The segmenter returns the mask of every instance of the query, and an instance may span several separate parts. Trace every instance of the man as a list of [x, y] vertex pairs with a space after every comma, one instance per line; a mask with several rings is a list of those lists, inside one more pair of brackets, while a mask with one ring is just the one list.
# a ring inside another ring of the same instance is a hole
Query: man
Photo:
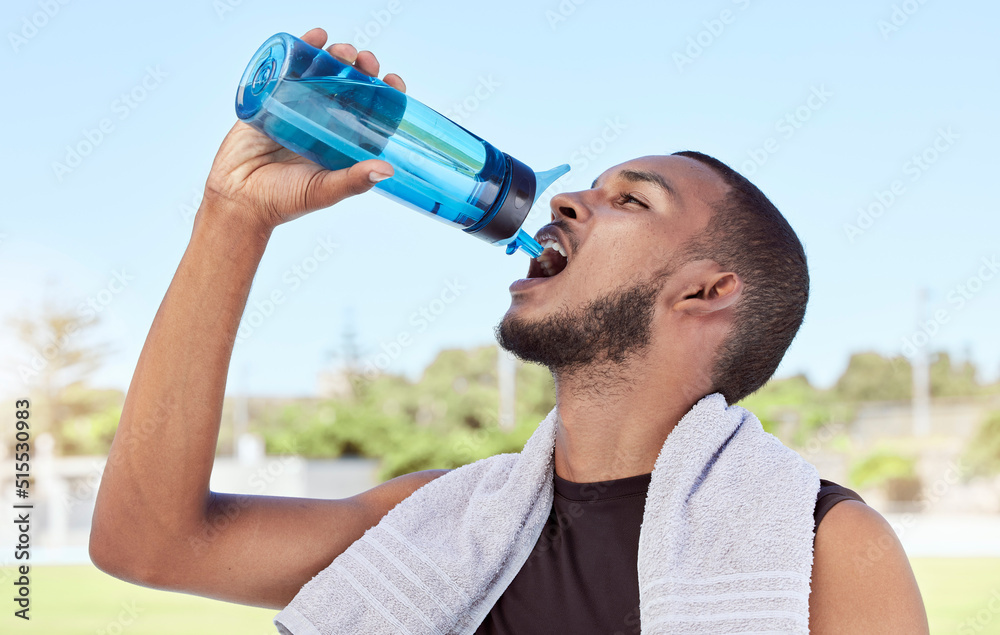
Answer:
[[[501, 344], [523, 358], [547, 365], [554, 373], [560, 418], [554, 453], [556, 483], [631, 488], [652, 470], [657, 452], [677, 422], [701, 397], [719, 391], [733, 404], [769, 379], [802, 321], [808, 286], [804, 255], [794, 233], [761, 193], [719, 162], [695, 153], [632, 160], [601, 173], [590, 190], [557, 195], [551, 200], [552, 221], [538, 236], [558, 243], [566, 258], [550, 249], [530, 265], [529, 278], [511, 284], [512, 305], [497, 329]], [[209, 491], [228, 366], [236, 332], [258, 264], [274, 226], [361, 193], [394, 173], [389, 164], [373, 159], [333, 173], [284, 149], [246, 125], [237, 123], [224, 141], [214, 162], [188, 247], [149, 332], [132, 381], [98, 494], [90, 543], [91, 559], [104, 571], [133, 583], [263, 607], [284, 608], [304, 585], [406, 497], [445, 471], [433, 470], [401, 476], [347, 500], [322, 500], [226, 494]], [[884, 518], [857, 500], [833, 506], [817, 530], [810, 599], [810, 628], [817, 633], [919, 633], [928, 631], [922, 601], [904, 552]], [[372, 53], [339, 43], [329, 53], [376, 77], [380, 67]], [[480, 630], [502, 633], [507, 603], [523, 586], [516, 578]], [[327, 34], [316, 28], [302, 38], [322, 48]], [[635, 618], [610, 628], [638, 633]], [[390, 73], [383, 81], [405, 91], [402, 79]], [[757, 223], [743, 212], [750, 207], [767, 222]], [[616, 599], [624, 607], [636, 605], [638, 597]]]

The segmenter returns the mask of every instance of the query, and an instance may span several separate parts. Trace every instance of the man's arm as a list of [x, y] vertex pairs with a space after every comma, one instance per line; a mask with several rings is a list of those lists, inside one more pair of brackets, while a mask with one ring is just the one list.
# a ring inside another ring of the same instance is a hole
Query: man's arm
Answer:
[[816, 535], [810, 604], [810, 632], [821, 635], [855, 633], [868, 635], [891, 634], [918, 635], [929, 632], [926, 614], [918, 587], [905, 553], [893, 529], [879, 513], [865, 504], [854, 501], [844, 501], [834, 506], [821, 522]]
[[[346, 500], [321, 500], [215, 493], [208, 490], [220, 425], [226, 378], [237, 330], [256, 271], [273, 228], [280, 223], [370, 189], [372, 171], [392, 175], [391, 165], [373, 159], [333, 173], [284, 149], [245, 124], [237, 123], [223, 142], [208, 179], [204, 201], [196, 217], [190, 243], [154, 319], [136, 367], [97, 496], [90, 540], [91, 559], [104, 571], [131, 582], [275, 609], [286, 605], [305, 582], [321, 570], [403, 498], [442, 472], [430, 471], [400, 477]], [[378, 64], [371, 52], [358, 53], [349, 45], [336, 45], [327, 50], [371, 76], [378, 74]], [[315, 29], [302, 38], [320, 48], [327, 37]], [[400, 78], [388, 75], [385, 81], [403, 90]]]

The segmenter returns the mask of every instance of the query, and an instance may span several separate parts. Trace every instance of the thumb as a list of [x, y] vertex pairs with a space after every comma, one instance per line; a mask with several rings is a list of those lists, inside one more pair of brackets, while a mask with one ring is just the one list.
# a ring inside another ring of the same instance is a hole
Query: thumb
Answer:
[[339, 170], [323, 172], [321, 176], [310, 183], [306, 193], [309, 209], [320, 209], [331, 206], [349, 197], [364, 193], [370, 189], [378, 182], [394, 175], [394, 169], [387, 161], [372, 159], [360, 162], [348, 168]]

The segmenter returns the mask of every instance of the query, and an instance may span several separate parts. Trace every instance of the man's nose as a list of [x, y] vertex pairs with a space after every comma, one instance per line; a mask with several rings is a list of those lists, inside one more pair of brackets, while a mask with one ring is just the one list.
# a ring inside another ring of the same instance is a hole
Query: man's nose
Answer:
[[550, 201], [551, 215], [551, 222], [558, 220], [567, 219], [585, 222], [590, 214], [590, 210], [582, 199], [582, 192], [562, 192], [552, 197]]

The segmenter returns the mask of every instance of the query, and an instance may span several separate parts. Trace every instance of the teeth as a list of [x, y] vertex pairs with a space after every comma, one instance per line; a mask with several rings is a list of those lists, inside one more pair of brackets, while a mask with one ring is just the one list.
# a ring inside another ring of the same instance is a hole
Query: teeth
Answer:
[[544, 250], [550, 248], [557, 252], [565, 258], [568, 257], [565, 248], [557, 241], [553, 239], [545, 239], [541, 244]]

